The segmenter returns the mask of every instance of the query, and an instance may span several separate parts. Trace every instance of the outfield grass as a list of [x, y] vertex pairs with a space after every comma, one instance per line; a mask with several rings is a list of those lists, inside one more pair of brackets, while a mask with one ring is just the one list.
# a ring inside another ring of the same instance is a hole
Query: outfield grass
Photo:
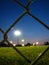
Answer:
[[[0, 65], [29, 65], [29, 63], [23, 58], [11, 47], [1, 47], [0, 50]], [[29, 46], [31, 47], [27, 46], [29, 47], [17, 47], [29, 60], [34, 61], [41, 52], [47, 48], [47, 46]], [[40, 64], [45, 65], [49, 65], [49, 49], [44, 55], [45, 56], [41, 56], [43, 57], [34, 65], [42, 65]]]

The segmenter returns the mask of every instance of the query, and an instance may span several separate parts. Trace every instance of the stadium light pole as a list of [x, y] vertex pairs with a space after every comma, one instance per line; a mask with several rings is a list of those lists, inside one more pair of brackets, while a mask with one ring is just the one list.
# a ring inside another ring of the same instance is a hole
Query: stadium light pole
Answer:
[[22, 42], [22, 46], [24, 46], [24, 41], [26, 40], [22, 39], [21, 42]]
[[18, 30], [15, 30], [14, 33], [15, 36], [16, 34], [17, 38], [17, 44], [19, 44], [19, 38], [18, 38], [21, 34], [22, 33]]

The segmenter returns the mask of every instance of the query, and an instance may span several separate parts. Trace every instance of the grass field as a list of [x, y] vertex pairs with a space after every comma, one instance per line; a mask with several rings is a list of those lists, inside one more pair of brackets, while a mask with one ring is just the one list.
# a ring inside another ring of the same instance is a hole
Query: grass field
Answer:
[[[0, 65], [31, 65], [23, 58], [11, 47], [0, 47]], [[27, 46], [29, 47], [17, 47], [29, 60], [34, 61], [41, 52], [47, 48], [47, 46], [29, 46], [31, 47]], [[41, 56], [43, 57], [38, 61], [37, 62], [35, 65], [42, 65], [40, 64], [45, 65], [49, 65], [49, 50], [43, 55], [45, 56]]]

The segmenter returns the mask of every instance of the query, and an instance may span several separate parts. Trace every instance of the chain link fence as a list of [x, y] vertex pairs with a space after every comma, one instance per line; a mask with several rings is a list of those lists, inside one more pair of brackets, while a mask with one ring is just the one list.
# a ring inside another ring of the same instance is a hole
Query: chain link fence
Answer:
[[22, 53], [14, 46], [8, 41], [8, 35], [7, 35], [10, 30], [18, 23], [21, 18], [23, 18], [23, 16], [27, 14], [31, 17], [35, 19], [35, 20], [41, 24], [47, 29], [49, 30], [49, 26], [48, 26], [39, 19], [36, 17], [31, 13], [30, 14], [29, 7], [32, 3], [33, 1], [34, 0], [29, 0], [29, 1], [26, 6], [25, 6], [17, 0], [14, 0], [14, 2], [25, 9], [25, 10], [14, 22], [7, 30], [5, 33], [0, 27], [0, 31], [3, 35], [3, 39], [4, 38], [0, 43], [7, 42], [8, 44], [8, 45], [12, 46], [15, 51], [16, 49], [16, 53], [17, 52], [29, 63], [31, 64], [29, 65], [33, 65], [36, 64], [37, 61], [49, 50], [49, 46], [38, 56], [35, 60], [31, 62], [25, 55], [22, 54], [24, 53]]

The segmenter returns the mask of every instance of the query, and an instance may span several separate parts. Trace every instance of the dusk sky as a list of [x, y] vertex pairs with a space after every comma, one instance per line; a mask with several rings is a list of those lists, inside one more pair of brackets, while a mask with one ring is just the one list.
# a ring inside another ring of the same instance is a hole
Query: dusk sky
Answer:
[[[44, 26], [39, 23], [33, 18], [31, 18], [27, 13], [24, 17], [23, 15], [23, 18], [15, 25], [11, 31], [10, 30], [8, 34], [9, 38], [9, 39], [14, 40], [16, 40], [16, 36], [14, 34], [15, 29], [16, 30], [20, 30], [22, 34], [21, 33], [20, 39], [24, 39], [28, 41], [31, 40], [31, 41], [35, 41], [40, 40], [49, 39], [49, 30], [44, 27]], [[19, 16], [20, 14], [21, 16], [21, 12], [22, 14], [25, 10], [25, 9], [17, 4], [18, 3], [13, 2], [13, 0], [0, 0], [0, 28], [2, 28], [5, 32], [10, 26], [10, 24], [11, 26], [14, 22]], [[34, 0], [34, 1], [30, 6], [29, 8], [31, 13], [33, 14], [42, 21], [49, 26], [49, 0]], [[26, 5], [29, 0], [17, 0], [19, 1], [23, 4]], [[2, 38], [2, 34], [0, 32], [0, 40]]]

